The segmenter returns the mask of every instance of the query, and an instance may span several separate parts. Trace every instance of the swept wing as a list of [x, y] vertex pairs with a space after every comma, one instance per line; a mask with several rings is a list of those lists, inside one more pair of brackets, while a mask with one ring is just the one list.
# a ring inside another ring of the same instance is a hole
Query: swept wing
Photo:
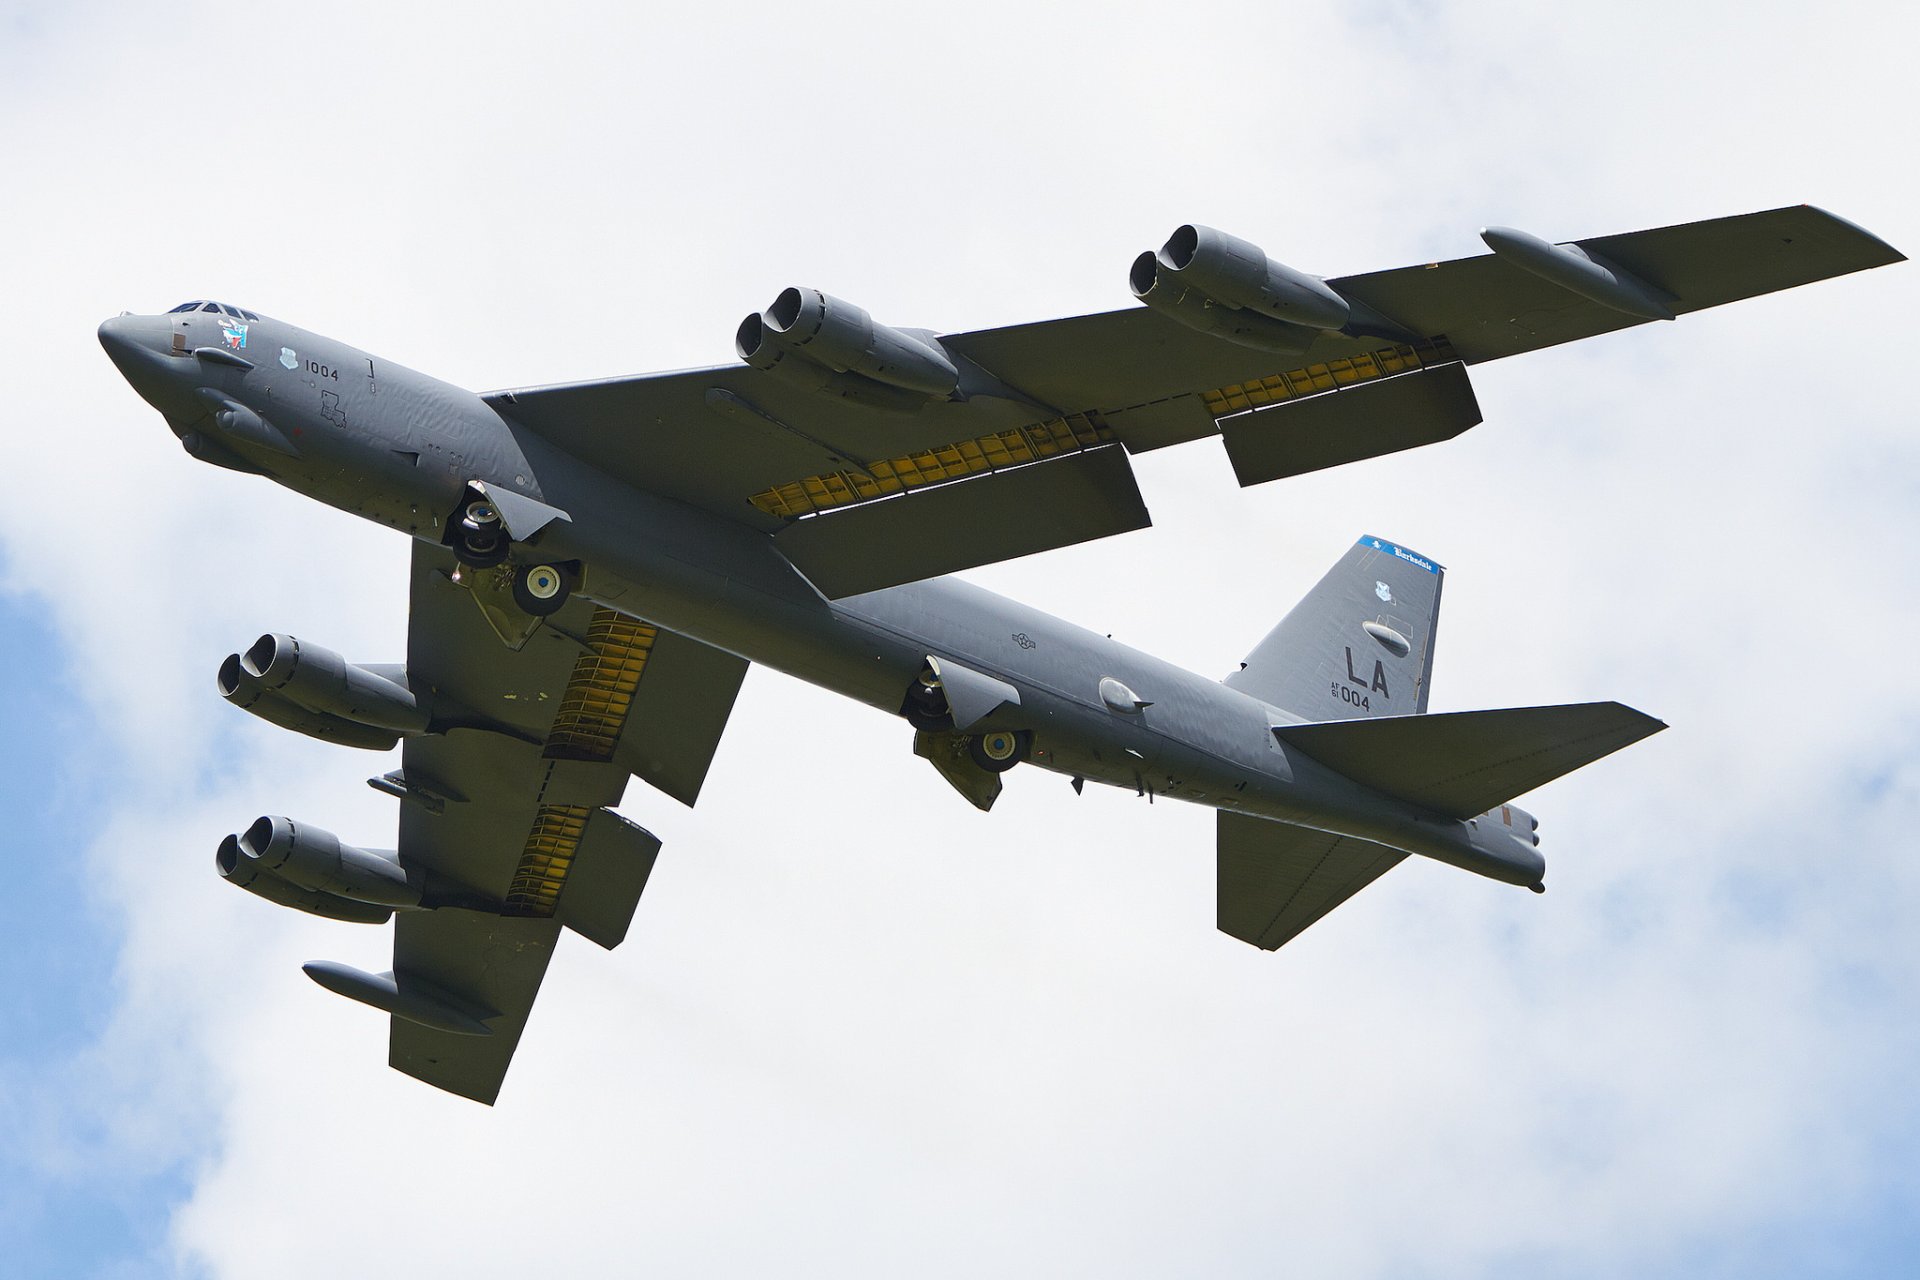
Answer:
[[407, 672], [414, 689], [430, 700], [447, 731], [406, 740], [400, 770], [375, 784], [401, 797], [398, 852], [402, 864], [426, 875], [430, 908], [396, 916], [392, 981], [401, 992], [413, 988], [482, 1017], [487, 1035], [464, 1034], [396, 1014], [392, 1019], [389, 1060], [395, 1068], [452, 1092], [491, 1104], [497, 1093], [563, 926], [610, 948], [623, 940], [660, 842], [614, 812], [632, 773], [689, 804], [698, 793], [748, 664], [683, 636], [575, 600], [516, 651], [502, 645], [452, 574], [455, 562], [443, 550], [415, 543]]
[[[1243, 485], [1448, 439], [1481, 420], [1465, 371], [1468, 365], [1648, 322], [1535, 270], [1511, 252], [1493, 254], [1335, 278], [1325, 283], [1370, 316], [1366, 324], [1312, 333], [1295, 352], [1258, 351], [1185, 326], [1147, 307], [950, 335], [917, 335], [960, 371], [960, 393], [909, 408], [857, 403], [742, 365], [497, 392], [487, 398], [502, 413], [571, 453], [631, 483], [767, 531], [828, 596], [845, 596], [1148, 525], [1128, 455], [1218, 434]], [[1652, 293], [1655, 307], [1675, 315], [1900, 260], [1898, 252], [1853, 225], [1813, 207], [1799, 206], [1575, 242], [1576, 248]]]

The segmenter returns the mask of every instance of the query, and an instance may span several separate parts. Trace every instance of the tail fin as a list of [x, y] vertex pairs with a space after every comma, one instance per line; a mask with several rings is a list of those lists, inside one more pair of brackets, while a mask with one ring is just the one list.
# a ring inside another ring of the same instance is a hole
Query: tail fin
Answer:
[[1418, 714], [1426, 711], [1443, 567], [1396, 544], [1370, 536], [1362, 538], [1251, 653], [1241, 670], [1225, 678], [1225, 685], [1314, 722]]

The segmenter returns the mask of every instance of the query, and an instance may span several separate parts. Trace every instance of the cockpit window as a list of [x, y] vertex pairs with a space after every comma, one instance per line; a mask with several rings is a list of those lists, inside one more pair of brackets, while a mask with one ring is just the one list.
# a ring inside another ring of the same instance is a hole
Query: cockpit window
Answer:
[[256, 313], [228, 305], [202, 300], [195, 300], [172, 307], [168, 314], [188, 313], [197, 311], [215, 314], [223, 314], [237, 319], [258, 322], [260, 318]]

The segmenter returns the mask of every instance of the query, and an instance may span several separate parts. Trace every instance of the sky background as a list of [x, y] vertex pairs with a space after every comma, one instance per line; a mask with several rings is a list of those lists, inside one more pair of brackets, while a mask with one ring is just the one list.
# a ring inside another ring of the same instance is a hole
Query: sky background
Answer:
[[289, 813], [371, 846], [389, 841], [395, 806], [362, 784], [393, 762], [283, 733], [220, 702], [213, 670], [263, 630], [288, 631], [371, 662], [404, 652], [404, 542], [260, 481], [193, 464], [97, 349], [100, 319], [208, 296], [273, 314], [477, 390], [726, 361], [736, 322], [790, 283], [822, 286], [891, 323], [957, 331], [1124, 305], [1127, 264], [1183, 220], [1218, 226], [1328, 276], [1475, 253], [1488, 222], [1562, 240], [1811, 201], [1915, 249], [1916, 15], [1891, 4], [1180, 4], [773, 5], [205, 6], [0, 4], [0, 358], [13, 408], [0, 499], [0, 852], [15, 902], [0, 945], [0, 1257], [8, 1274], [217, 1277], [621, 1272], [872, 1275], [1888, 1276], [1920, 1260], [1919, 682], [1909, 647], [1920, 630], [1920, 442], [1910, 390], [1920, 278], [1904, 265], [1476, 369], [1484, 426], [1441, 446], [1245, 491], [1205, 442], [1137, 460], [1155, 529], [968, 575], [1202, 672], [1224, 673], [1362, 532], [1396, 539], [1450, 567], [1432, 710], [1617, 698], [1669, 720], [1672, 730], [1533, 795], [1551, 872], [1542, 898], [1414, 859], [1276, 955], [1215, 931], [1211, 815], [1018, 770], [993, 815], [977, 815], [911, 752], [904, 724], [756, 668], [695, 812], [634, 784], [623, 809], [666, 841], [630, 939], [614, 954], [566, 939], [495, 1110], [445, 1096], [385, 1068], [385, 1020], [306, 981], [308, 958], [387, 968], [388, 933], [279, 911], [217, 881], [214, 844], [261, 813]]

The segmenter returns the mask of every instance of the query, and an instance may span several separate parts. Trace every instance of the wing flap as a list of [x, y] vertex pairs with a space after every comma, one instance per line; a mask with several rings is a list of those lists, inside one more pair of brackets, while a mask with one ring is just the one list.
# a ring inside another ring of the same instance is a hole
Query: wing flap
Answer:
[[778, 529], [781, 520], [748, 503], [753, 494], [819, 474], [865, 467], [878, 460], [944, 448], [996, 432], [1014, 430], [1057, 416], [1028, 402], [984, 395], [902, 411], [870, 407], [796, 387], [751, 367], [733, 365], [495, 392], [483, 397], [495, 410], [576, 457], [640, 489], [677, 499], [764, 530]]
[[614, 762], [689, 807], [695, 803], [716, 752], [749, 665], [746, 660], [674, 632], [657, 629], [642, 678], [635, 689], [625, 724], [615, 748]]
[[1451, 439], [1483, 420], [1463, 363], [1452, 362], [1237, 413], [1221, 419], [1219, 425], [1236, 477], [1243, 487]]
[[589, 815], [569, 872], [559, 894], [554, 919], [604, 948], [613, 949], [624, 940], [662, 844], [648, 831], [603, 808]]
[[1408, 854], [1378, 844], [1220, 810], [1217, 815], [1217, 924], [1221, 931], [1266, 950], [1276, 950], [1402, 861]]
[[1151, 523], [1123, 447], [1106, 444], [1045, 460], [820, 513], [792, 523], [774, 539], [796, 567], [830, 598], [846, 597], [1144, 527]]
[[1617, 702], [1594, 703], [1348, 720], [1274, 727], [1274, 736], [1360, 784], [1455, 819], [1471, 818], [1665, 728], [1662, 722]]

